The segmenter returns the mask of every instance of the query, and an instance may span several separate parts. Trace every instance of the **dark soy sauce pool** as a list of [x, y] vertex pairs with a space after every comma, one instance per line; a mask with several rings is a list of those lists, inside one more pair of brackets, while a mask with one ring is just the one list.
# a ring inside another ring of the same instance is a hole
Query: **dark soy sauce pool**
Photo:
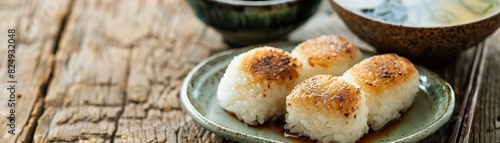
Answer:
[[308, 139], [310, 138], [304, 137], [300, 137], [295, 134], [288, 133], [284, 128], [285, 123], [285, 119], [284, 116], [283, 116], [273, 121], [269, 121], [261, 125], [253, 127], [255, 128], [270, 129], [277, 134], [281, 135], [281, 136], [289, 139], [297, 143], [310, 143], [314, 142]]
[[376, 132], [370, 129], [369, 133], [366, 134], [356, 142], [360, 143], [364, 143], [375, 142], [375, 141], [385, 137], [389, 135], [388, 134], [392, 133], [400, 126], [405, 123], [406, 115], [407, 114], [403, 114], [401, 117], [390, 122], [380, 131]]
[[[295, 134], [288, 133], [284, 128], [285, 122], [284, 116], [283, 116], [273, 121], [269, 121], [261, 125], [252, 127], [255, 128], [270, 129], [274, 132], [278, 134], [291, 140], [296, 143], [310, 143], [315, 142], [306, 137], [300, 137]], [[380, 139], [385, 137], [389, 134], [393, 132], [400, 126], [405, 123], [406, 115], [407, 114], [403, 114], [401, 117], [390, 122], [380, 131], [376, 132], [371, 130], [366, 134], [361, 137], [357, 142], [358, 143], [366, 143], [373, 142]], [[251, 127], [253, 126], [248, 126]]]

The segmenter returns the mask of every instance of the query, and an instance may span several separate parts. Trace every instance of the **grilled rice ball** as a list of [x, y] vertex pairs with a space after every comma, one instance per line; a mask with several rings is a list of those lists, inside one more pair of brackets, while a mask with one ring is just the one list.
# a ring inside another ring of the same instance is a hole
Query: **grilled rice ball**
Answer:
[[385, 124], [401, 116], [400, 112], [405, 112], [413, 103], [419, 89], [419, 75], [417, 70], [413, 64], [406, 58], [393, 54], [382, 54], [384, 55], [379, 55], [368, 58], [360, 62], [344, 73], [343, 77], [359, 85], [364, 92], [367, 100], [367, 104], [369, 109], [368, 123], [373, 130], [379, 130], [385, 126]]

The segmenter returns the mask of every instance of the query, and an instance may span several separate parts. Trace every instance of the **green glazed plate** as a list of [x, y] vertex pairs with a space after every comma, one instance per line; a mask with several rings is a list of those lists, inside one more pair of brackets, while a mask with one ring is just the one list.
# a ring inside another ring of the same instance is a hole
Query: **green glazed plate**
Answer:
[[[182, 86], [181, 95], [182, 104], [195, 121], [205, 128], [217, 134], [236, 141], [247, 142], [296, 142], [301, 141], [294, 138], [284, 136], [283, 133], [271, 128], [247, 126], [220, 107], [216, 98], [216, 92], [219, 81], [224, 73], [227, 66], [233, 58], [243, 52], [250, 50], [250, 48], [234, 49], [222, 52], [212, 56], [199, 64], [188, 74]], [[431, 134], [441, 127], [449, 120], [454, 108], [454, 92], [448, 83], [432, 72], [422, 67], [417, 66], [420, 76], [419, 93], [413, 105], [407, 112], [403, 114], [401, 120], [389, 126], [378, 134], [372, 133], [363, 137], [361, 142], [415, 142], [423, 139]], [[279, 43], [275, 44], [270, 44], [270, 46], [281, 48], [287, 51], [291, 51], [296, 45], [296, 43]], [[366, 58], [373, 54], [364, 53]]]

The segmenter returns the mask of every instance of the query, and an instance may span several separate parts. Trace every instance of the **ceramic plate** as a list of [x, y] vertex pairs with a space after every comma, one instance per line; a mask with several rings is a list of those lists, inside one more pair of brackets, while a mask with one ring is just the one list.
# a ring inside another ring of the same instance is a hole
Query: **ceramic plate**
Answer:
[[[247, 126], [243, 123], [220, 107], [216, 98], [216, 91], [220, 80], [227, 66], [234, 57], [243, 52], [250, 50], [250, 48], [244, 48], [229, 50], [212, 56], [199, 64], [191, 71], [184, 81], [181, 93], [182, 104], [195, 121], [205, 128], [217, 134], [236, 141], [247, 142], [295, 142], [302, 141], [292, 137], [285, 137], [283, 132], [280, 127], [267, 126], [265, 127], [255, 127]], [[450, 118], [454, 107], [454, 95], [453, 91], [447, 82], [443, 80], [437, 75], [422, 67], [417, 66], [420, 76], [420, 90], [412, 107], [405, 113], [399, 121], [396, 121], [377, 134], [373, 133], [367, 134], [362, 138], [363, 141], [376, 142], [416, 142], [426, 137], [434, 132], [447, 122]], [[294, 48], [296, 44], [292, 43], [280, 43], [270, 45], [289, 51]], [[365, 53], [365, 57], [372, 55]]]

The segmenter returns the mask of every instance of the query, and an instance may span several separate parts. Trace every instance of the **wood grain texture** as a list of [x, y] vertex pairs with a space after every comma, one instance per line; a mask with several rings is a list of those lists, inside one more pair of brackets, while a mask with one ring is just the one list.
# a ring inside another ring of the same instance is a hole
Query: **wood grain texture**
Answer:
[[484, 42], [485, 50], [484, 56], [485, 59], [484, 66], [480, 67], [479, 71], [481, 71], [480, 79], [478, 83], [478, 89], [476, 89], [474, 94], [477, 94], [477, 104], [475, 107], [475, 113], [471, 122], [470, 131], [468, 139], [468, 142], [487, 142], [496, 143], [500, 142], [500, 75], [499, 77], [500, 70], [500, 66], [498, 62], [500, 61], [500, 46], [497, 41], [500, 41], [500, 30], [498, 30]]
[[219, 141], [223, 139], [203, 129], [193, 121], [181, 107], [179, 100], [179, 92], [183, 78], [196, 64], [216, 51], [220, 51], [226, 48], [219, 35], [196, 19], [185, 1], [108, 1], [91, 0], [75, 2], [63, 33], [56, 56], [53, 77], [48, 89], [48, 93], [45, 99], [45, 111], [39, 120], [39, 124], [34, 137], [34, 142], [175, 142], [179, 141], [190, 142], [207, 142]]
[[[30, 142], [35, 129], [38, 116], [42, 113], [43, 95], [52, 69], [53, 53], [55, 49], [58, 35], [64, 17], [68, 12], [69, 1], [63, 0], [33, 1], [22, 0], [18, 1], [0, 1], [0, 15], [1, 19], [0, 26], [0, 55], [1, 59], [0, 66], [0, 87], [2, 87], [0, 91], [0, 101], [2, 101], [0, 105], [0, 125], [2, 126], [0, 134], [0, 142]], [[16, 71], [14, 80], [19, 81], [15, 84], [16, 90], [15, 123], [15, 135], [8, 134], [7, 124], [9, 121], [6, 117], [10, 116], [9, 112], [11, 108], [7, 106], [7, 100], [9, 100], [9, 91], [4, 88], [11, 86], [6, 81], [11, 79], [7, 77], [7, 30], [11, 28], [15, 29], [16, 50], [15, 57]]]
[[[195, 65], [209, 56], [227, 48], [219, 34], [199, 21], [187, 5], [186, 1], [178, 0], [118, 1], [104, 0], [86, 0], [14, 1], [0, 1], [0, 38], [7, 39], [7, 32], [2, 33], [2, 30], [15, 27], [17, 32], [18, 49], [17, 58], [19, 67], [16, 73], [18, 82], [18, 104], [22, 106], [16, 114], [16, 136], [1, 132], [0, 143], [7, 142], [125, 142], [229, 142], [229, 140], [214, 134], [198, 125], [186, 112], [180, 104], [179, 95], [182, 80]], [[462, 53], [453, 63], [432, 69], [449, 82], [456, 94], [456, 104], [452, 119], [443, 128], [420, 142], [443, 142], [456, 141], [483, 142], [500, 142], [500, 76], [499, 56], [500, 52], [500, 32], [498, 31], [478, 47], [486, 47], [482, 69], [477, 78], [471, 75], [474, 60], [482, 48], [474, 48]], [[350, 31], [324, 0], [319, 11], [303, 26], [290, 35], [289, 40], [300, 41], [326, 34], [334, 34], [344, 36], [362, 49], [369, 51], [375, 50]], [[477, 94], [477, 103], [473, 117], [460, 116], [460, 108], [467, 107], [469, 102], [463, 102], [468, 94], [468, 87], [473, 87], [469, 91]], [[6, 125], [8, 112], [0, 112], [0, 125]], [[0, 75], [6, 75], [6, 62], [0, 62]], [[4, 77], [0, 77], [0, 87], [6, 87]], [[8, 110], [7, 104], [0, 104], [0, 111]], [[0, 56], [6, 56], [6, 48], [0, 48]], [[7, 101], [7, 96], [0, 96], [0, 101]], [[6, 40], [0, 40], [0, 45], [7, 45]], [[6, 95], [8, 91], [1, 89], [0, 94]], [[452, 130], [457, 132], [457, 136], [453, 136]], [[472, 123], [463, 125], [464, 121]]]

